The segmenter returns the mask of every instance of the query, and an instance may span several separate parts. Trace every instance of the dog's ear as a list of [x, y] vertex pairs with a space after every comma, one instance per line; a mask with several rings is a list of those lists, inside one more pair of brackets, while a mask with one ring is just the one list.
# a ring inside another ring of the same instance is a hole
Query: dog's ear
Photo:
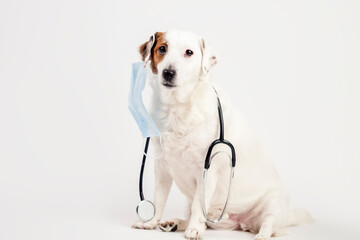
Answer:
[[155, 41], [155, 37], [153, 34], [148, 41], [142, 44], [139, 48], [139, 52], [140, 54], [142, 59], [145, 63], [146, 64], [149, 59], [151, 55], [151, 50], [154, 45]]
[[210, 69], [215, 65], [217, 64], [217, 55], [213, 49], [206, 43], [205, 43], [204, 39], [201, 39], [200, 42], [200, 46], [202, 53], [202, 71], [205, 75], [209, 73]]
[[148, 41], [142, 44], [139, 48], [139, 52], [141, 56], [143, 61], [144, 61], [146, 67], [147, 62], [151, 59], [152, 50], [156, 44], [156, 41], [157, 37], [159, 34], [157, 31], [156, 33], [152, 35]]

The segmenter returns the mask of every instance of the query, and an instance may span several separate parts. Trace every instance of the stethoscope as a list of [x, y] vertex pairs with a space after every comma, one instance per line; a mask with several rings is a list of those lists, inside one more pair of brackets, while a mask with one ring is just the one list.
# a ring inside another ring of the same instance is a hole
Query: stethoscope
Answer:
[[[224, 139], [224, 122], [221, 104], [220, 100], [217, 93], [214, 88], [217, 97], [218, 107], [218, 111], [220, 127], [220, 137], [211, 143], [207, 152], [205, 160], [203, 176], [202, 202], [202, 209], [206, 222], [215, 223], [219, 222], [223, 217], [227, 207], [229, 198], [231, 192], [232, 180], [234, 176], [234, 170], [236, 163], [236, 157], [235, 150], [232, 144], [228, 141]], [[229, 184], [227, 196], [222, 212], [220, 215], [220, 217], [214, 220], [209, 219], [207, 214], [205, 200], [205, 193], [207, 177], [207, 174], [211, 164], [212, 159], [217, 153], [212, 156], [212, 152], [215, 146], [221, 144], [223, 144], [229, 147], [231, 151], [231, 167]], [[143, 181], [143, 176], [149, 143], [150, 143], [150, 137], [147, 137], [146, 139], [142, 162], [140, 173], [139, 184], [139, 194], [141, 200], [137, 206], [136, 211], [138, 216], [141, 220], [145, 222], [150, 220], [154, 217], [156, 210], [154, 204], [150, 201], [144, 198], [142, 185]]]

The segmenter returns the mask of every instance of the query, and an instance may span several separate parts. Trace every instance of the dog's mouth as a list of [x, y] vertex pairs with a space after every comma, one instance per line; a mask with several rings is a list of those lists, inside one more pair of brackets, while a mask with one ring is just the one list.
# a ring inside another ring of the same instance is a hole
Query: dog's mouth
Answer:
[[172, 88], [177, 86], [175, 84], [167, 83], [169, 82], [164, 82], [161, 84], [167, 88]]

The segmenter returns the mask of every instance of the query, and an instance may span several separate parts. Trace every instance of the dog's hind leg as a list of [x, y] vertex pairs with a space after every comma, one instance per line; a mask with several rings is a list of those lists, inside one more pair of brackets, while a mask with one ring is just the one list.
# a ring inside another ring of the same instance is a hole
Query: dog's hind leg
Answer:
[[273, 225], [274, 219], [273, 215], [267, 215], [264, 219], [264, 220], [260, 228], [259, 233], [255, 236], [255, 240], [268, 240], [272, 236], [273, 230]]
[[255, 240], [268, 240], [272, 236], [280, 235], [284, 233], [286, 224], [288, 209], [288, 197], [286, 193], [281, 191], [276, 191], [272, 194], [270, 193], [267, 198], [263, 199], [267, 202], [265, 206], [262, 211], [261, 217], [258, 219], [260, 220], [259, 224], [261, 224], [258, 234], [255, 236]]

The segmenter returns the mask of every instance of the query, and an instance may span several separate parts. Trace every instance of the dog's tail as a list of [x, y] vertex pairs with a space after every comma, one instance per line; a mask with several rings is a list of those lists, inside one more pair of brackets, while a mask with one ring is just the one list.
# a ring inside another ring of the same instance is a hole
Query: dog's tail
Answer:
[[295, 226], [299, 225], [308, 224], [314, 222], [314, 220], [310, 215], [305, 209], [293, 209], [291, 210], [290, 211], [288, 221], [288, 226]]

